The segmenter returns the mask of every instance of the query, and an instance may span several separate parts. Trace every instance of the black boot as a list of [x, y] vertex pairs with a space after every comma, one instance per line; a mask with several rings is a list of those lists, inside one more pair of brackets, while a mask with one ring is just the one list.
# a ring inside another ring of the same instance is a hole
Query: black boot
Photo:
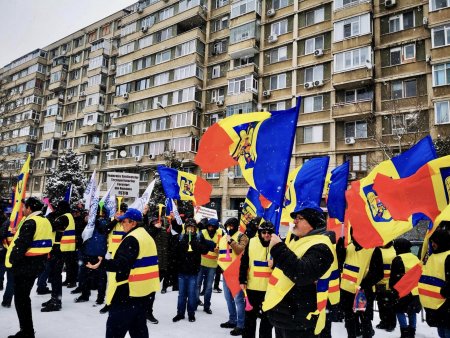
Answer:
[[9, 335], [8, 338], [35, 338], [34, 331], [32, 332], [26, 332], [21, 330], [14, 335]]
[[415, 335], [416, 329], [409, 326], [408, 329], [408, 337], [411, 338], [415, 338]]
[[158, 324], [159, 322], [153, 315], [153, 313], [148, 313], [146, 316], [147, 320], [151, 322], [153, 324]]
[[61, 301], [53, 299], [51, 299], [51, 301], [44, 306], [41, 310], [41, 312], [52, 312], [61, 310], [62, 306]]
[[409, 336], [409, 329], [408, 327], [406, 328], [400, 328], [401, 335], [400, 338], [408, 338]]

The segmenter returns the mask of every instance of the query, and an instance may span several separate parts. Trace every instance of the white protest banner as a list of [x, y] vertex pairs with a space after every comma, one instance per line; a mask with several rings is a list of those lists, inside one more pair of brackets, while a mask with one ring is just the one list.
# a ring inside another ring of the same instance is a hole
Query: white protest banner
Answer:
[[126, 198], [135, 197], [135, 198], [139, 197], [139, 174], [126, 173], [116, 172], [107, 172], [107, 186], [112, 186], [113, 183], [116, 183], [111, 191], [111, 195], [120, 196]]
[[195, 206], [194, 209], [194, 218], [196, 219], [209, 218], [207, 219], [213, 218], [217, 219], [218, 217], [217, 210], [200, 206]]

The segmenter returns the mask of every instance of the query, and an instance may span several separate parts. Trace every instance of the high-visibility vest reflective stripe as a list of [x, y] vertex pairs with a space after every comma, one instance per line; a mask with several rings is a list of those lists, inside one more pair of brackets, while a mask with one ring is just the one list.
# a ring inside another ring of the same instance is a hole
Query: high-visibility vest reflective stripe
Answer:
[[450, 255], [450, 251], [446, 251], [446, 252], [430, 255], [426, 263], [423, 268], [423, 272], [419, 281], [418, 290], [421, 303], [423, 307], [435, 310], [441, 307], [446, 300], [440, 293], [441, 288], [445, 285], [445, 266], [444, 266], [446, 258]]
[[[209, 251], [207, 254], [201, 255], [201, 266], [212, 268], [216, 268], [218, 264], [217, 261], [218, 258], [218, 254], [213, 251]], [[212, 239], [211, 237], [210, 237], [207, 230], [205, 228], [202, 232], [204, 238], [213, 242], [219, 244], [219, 236], [222, 232], [222, 230], [221, 229], [217, 229]]]
[[393, 246], [392, 246], [388, 248], [380, 248], [382, 254], [383, 264], [383, 273], [384, 271], [383, 279], [376, 284], [380, 285], [385, 285], [387, 290], [388, 288], [389, 290], [389, 280], [391, 272], [391, 265], [392, 261], [396, 256], [396, 252]]
[[137, 258], [130, 271], [128, 279], [118, 282], [116, 280], [116, 273], [112, 272], [108, 274], [108, 282], [106, 303], [110, 305], [118, 285], [129, 283], [129, 297], [143, 297], [148, 295], [153, 292], [158, 291], [160, 287], [159, 273], [157, 252], [155, 242], [145, 229], [141, 227], [139, 227], [127, 235], [136, 238], [139, 244], [139, 253]]
[[[48, 254], [51, 250], [52, 246], [52, 228], [50, 222], [46, 218], [38, 216], [33, 216], [25, 218], [24, 217], [24, 221], [29, 220], [35, 220], [36, 228], [31, 245], [26, 252], [24, 256], [37, 256], [44, 255]], [[10, 246], [8, 247], [5, 260], [5, 266], [9, 268], [13, 266], [12, 265], [9, 260], [12, 251], [15, 245], [16, 239], [20, 236], [20, 232], [23, 222], [21, 222], [13, 239]]]
[[65, 213], [67, 214], [62, 215], [67, 217], [69, 223], [67, 227], [64, 231], [60, 241], [60, 250], [63, 252], [71, 252], [75, 251], [76, 247], [75, 223], [73, 216], [69, 213]]
[[264, 247], [261, 243], [259, 237], [253, 237], [249, 242], [248, 246], [249, 266], [248, 274], [247, 279], [247, 288], [250, 290], [262, 291], [266, 291], [269, 278], [271, 276], [272, 270], [268, 265], [268, 260], [270, 259], [270, 255], [268, 247]]
[[367, 275], [371, 259], [374, 249], [363, 249], [356, 251], [353, 243], [350, 243], [347, 247], [347, 251], [346, 258], [341, 276], [341, 283], [340, 285], [341, 289], [345, 290], [351, 293], [355, 294], [358, 287], [365, 276]]
[[[420, 265], [421, 265], [421, 261], [418, 258], [418, 257], [411, 253], [403, 253], [405, 254], [401, 254], [397, 255], [402, 259], [404, 265], [405, 271], [405, 273], [399, 281], [398, 283], [406, 278], [407, 278], [408, 274], [415, 266]], [[416, 284], [408, 286], [411, 288], [410, 292], [411, 292], [413, 296], [417, 296], [418, 294], [418, 279]]]
[[114, 254], [123, 238], [126, 234], [123, 229], [123, 227], [121, 223], [117, 223], [111, 232], [108, 237], [108, 251], [112, 254]]
[[[219, 246], [218, 265], [225, 271], [231, 263], [237, 256], [233, 251], [230, 245], [229, 248], [229, 253], [230, 259], [227, 259], [227, 238], [228, 237], [224, 236], [220, 239]], [[241, 233], [237, 231], [231, 238], [235, 241], [238, 242], [238, 238]]]

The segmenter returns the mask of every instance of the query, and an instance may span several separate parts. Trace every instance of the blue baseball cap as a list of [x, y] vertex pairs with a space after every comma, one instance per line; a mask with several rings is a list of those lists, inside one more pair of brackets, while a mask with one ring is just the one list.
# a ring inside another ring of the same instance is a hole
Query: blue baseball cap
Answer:
[[216, 228], [216, 230], [219, 226], [219, 221], [217, 219], [213, 218], [212, 218], [208, 220], [207, 226], [212, 226]]
[[122, 216], [118, 217], [119, 222], [120, 221], [124, 221], [122, 220], [127, 219], [134, 221], [139, 222], [143, 219], [141, 211], [140, 211], [137, 209], [132, 208], [128, 208], [126, 212]]
[[4, 209], [4, 213], [9, 214], [13, 213], [12, 212], [12, 207], [7, 207]]

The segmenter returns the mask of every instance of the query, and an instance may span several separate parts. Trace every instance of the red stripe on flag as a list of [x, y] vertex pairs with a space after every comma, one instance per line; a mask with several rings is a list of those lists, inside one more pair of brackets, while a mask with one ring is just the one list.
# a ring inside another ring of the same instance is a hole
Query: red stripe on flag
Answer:
[[321, 311], [326, 308], [327, 300], [324, 300], [320, 302], [317, 304], [317, 308], [320, 312]]
[[223, 273], [224, 278], [227, 286], [228, 287], [233, 298], [241, 291], [239, 280], [239, 270], [241, 259], [242, 254], [240, 254], [228, 267]]
[[195, 184], [194, 192], [195, 204], [198, 205], [203, 205], [209, 203], [212, 190], [212, 187], [210, 183], [209, 183], [204, 179], [198, 176], [197, 177]]
[[357, 278], [349, 275], [347, 274], [342, 274], [342, 279], [345, 279], [355, 283], [357, 282]]
[[278, 281], [278, 279], [272, 274], [269, 278], [269, 284], [274, 285], [276, 285]]
[[160, 277], [159, 276], [159, 271], [154, 271], [156, 272], [152, 272], [143, 274], [138, 274], [130, 275], [128, 280], [131, 282], [142, 281], [143, 281]]
[[399, 299], [407, 295], [411, 292], [411, 290], [417, 287], [419, 280], [422, 274], [422, 268], [420, 264], [417, 264], [412, 268], [394, 285], [394, 289], [398, 290], [399, 295]]
[[440, 293], [431, 291], [424, 289], [419, 288], [419, 294], [433, 298], [440, 299], [444, 299], [444, 298]]
[[254, 273], [254, 277], [270, 278], [269, 277], [271, 276], [271, 272], [261, 272], [255, 271]]

